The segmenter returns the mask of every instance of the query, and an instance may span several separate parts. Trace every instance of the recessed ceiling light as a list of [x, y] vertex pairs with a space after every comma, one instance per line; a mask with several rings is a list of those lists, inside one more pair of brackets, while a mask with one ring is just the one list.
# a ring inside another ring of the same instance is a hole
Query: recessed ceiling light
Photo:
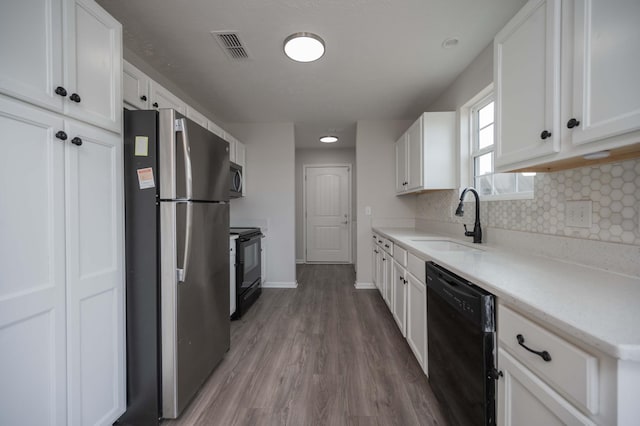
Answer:
[[606, 150], [605, 151], [601, 151], [589, 154], [584, 155], [583, 158], [587, 160], [594, 160], [607, 158], [610, 156], [610, 152]]
[[300, 32], [291, 35], [286, 38], [284, 42], [284, 51], [287, 56], [293, 60], [300, 62], [311, 62], [317, 60], [324, 55], [325, 49], [324, 41], [318, 36], [314, 34], [305, 32]]
[[320, 138], [320, 142], [327, 143], [334, 143], [338, 141], [338, 137], [332, 136], [324, 136]]
[[452, 48], [458, 45], [460, 41], [459, 38], [455, 37], [448, 37], [450, 38], [446, 38], [442, 43], [442, 47], [446, 49], [451, 48]]

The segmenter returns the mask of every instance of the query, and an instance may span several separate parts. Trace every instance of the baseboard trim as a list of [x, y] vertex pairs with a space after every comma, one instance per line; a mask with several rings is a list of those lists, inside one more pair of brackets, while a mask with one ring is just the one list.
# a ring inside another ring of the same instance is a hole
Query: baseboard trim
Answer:
[[285, 288], [294, 289], [298, 287], [298, 285], [297, 281], [293, 282], [264, 282], [262, 285], [263, 288]]
[[304, 264], [305, 262], [305, 260], [303, 259], [296, 259], [296, 264]]
[[356, 289], [374, 289], [378, 288], [372, 283], [369, 283], [356, 282], [355, 281], [354, 286]]

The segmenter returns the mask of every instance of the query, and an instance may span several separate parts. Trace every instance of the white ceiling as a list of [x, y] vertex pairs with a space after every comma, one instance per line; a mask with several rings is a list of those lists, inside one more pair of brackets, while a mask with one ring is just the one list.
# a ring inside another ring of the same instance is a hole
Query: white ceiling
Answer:
[[[362, 119], [415, 119], [491, 41], [493, 37], [526, 1], [518, 0], [97, 0], [100, 4], [123, 24], [125, 46], [225, 122], [295, 122], [297, 147], [322, 147], [317, 138], [322, 134], [343, 132], [339, 143], [327, 145], [333, 147], [355, 146], [355, 121]], [[319, 61], [312, 63], [297, 63], [284, 56], [282, 42], [289, 34], [302, 31], [318, 34], [325, 40], [326, 53]], [[250, 60], [238, 61], [229, 58], [211, 35], [210, 31], [236, 31], [246, 47]], [[442, 48], [443, 39], [454, 36], [460, 38], [459, 46], [451, 49]]]

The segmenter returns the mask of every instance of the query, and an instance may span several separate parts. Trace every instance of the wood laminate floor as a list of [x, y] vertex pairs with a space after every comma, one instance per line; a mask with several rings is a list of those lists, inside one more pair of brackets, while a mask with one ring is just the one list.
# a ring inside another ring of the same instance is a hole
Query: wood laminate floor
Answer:
[[400, 425], [445, 425], [444, 420], [427, 380], [377, 290], [354, 290], [355, 276], [352, 265], [299, 265], [297, 271], [298, 289], [265, 289], [259, 300], [240, 321], [231, 322], [231, 349], [180, 419], [162, 422], [165, 426], [192, 425]]

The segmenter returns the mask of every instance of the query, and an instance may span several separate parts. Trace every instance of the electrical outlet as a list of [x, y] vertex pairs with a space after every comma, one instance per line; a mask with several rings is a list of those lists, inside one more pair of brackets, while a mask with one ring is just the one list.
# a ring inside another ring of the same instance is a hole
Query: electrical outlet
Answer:
[[592, 224], [592, 200], [579, 200], [577, 201], [567, 201], [565, 210], [566, 226], [585, 228], [591, 228]]
[[366, 206], [365, 209], [365, 215], [370, 216], [372, 213], [371, 207], [370, 206]]

